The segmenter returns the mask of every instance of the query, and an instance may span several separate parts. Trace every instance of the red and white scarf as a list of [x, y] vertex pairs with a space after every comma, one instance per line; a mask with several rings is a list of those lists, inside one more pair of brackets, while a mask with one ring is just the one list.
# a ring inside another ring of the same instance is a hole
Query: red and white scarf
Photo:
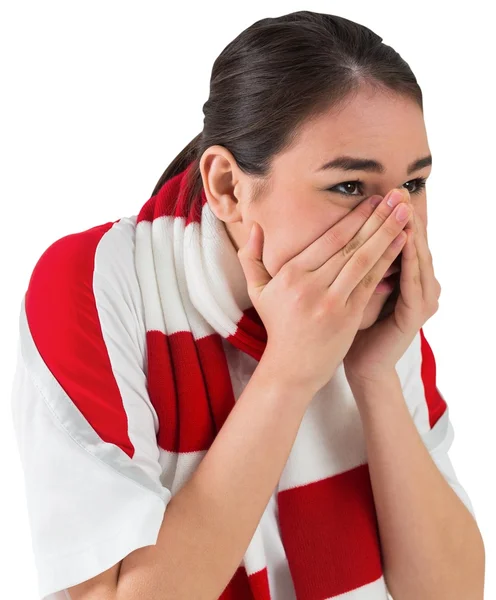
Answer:
[[[137, 216], [136, 239], [136, 266], [144, 303], [147, 347], [147, 380], [150, 397], [159, 417], [158, 442], [170, 458], [166, 479], [173, 494], [187, 481], [207, 451], [235, 404], [235, 398], [221, 338], [259, 361], [267, 341], [266, 331], [246, 292], [246, 281], [234, 247], [229, 239], [223, 223], [211, 211], [203, 189], [189, 213], [184, 208], [190, 166], [168, 181], [144, 205]], [[386, 600], [387, 596], [382, 570], [377, 523], [360, 421], [354, 401], [342, 370], [338, 369], [331, 382], [318, 393], [307, 410], [277, 488], [277, 501], [279, 529], [298, 600], [321, 600], [338, 596], [348, 599]], [[257, 527], [240, 566], [221, 596], [222, 600], [271, 600], [261, 528]]]

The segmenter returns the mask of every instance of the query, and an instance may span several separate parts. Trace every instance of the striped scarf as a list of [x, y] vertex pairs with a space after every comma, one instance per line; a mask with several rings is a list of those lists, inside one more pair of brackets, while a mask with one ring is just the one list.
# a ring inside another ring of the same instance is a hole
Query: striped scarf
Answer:
[[[211, 211], [203, 189], [190, 210], [184, 209], [190, 166], [166, 182], [140, 209], [136, 226], [136, 268], [143, 296], [146, 333], [148, 390], [161, 424], [157, 440], [170, 459], [164, 476], [173, 495], [189, 478], [203, 457], [234, 406], [235, 400], [222, 338], [259, 362], [267, 341], [266, 331], [243, 286], [246, 282], [236, 251], [229, 239], [223, 223]], [[280, 533], [298, 600], [321, 600], [345, 594], [344, 598], [383, 600], [387, 598], [382, 572], [377, 523], [365, 452], [362, 444], [350, 451], [345, 446], [351, 443], [342, 423], [351, 422], [352, 400], [343, 373], [337, 370], [331, 394], [349, 399], [329, 423], [329, 442], [317, 428], [327, 421], [317, 412], [307, 417], [318, 424], [301, 427], [277, 488], [277, 506]], [[258, 525], [239, 567], [221, 596], [221, 600], [271, 600], [262, 534]], [[337, 468], [337, 475], [319, 478], [319, 466]], [[318, 411], [332, 405], [334, 398], [325, 398], [313, 410]], [[377, 582], [364, 596], [357, 588], [371, 582]], [[341, 462], [336, 454], [336, 443], [345, 448]], [[318, 393], [329, 394], [329, 385]]]

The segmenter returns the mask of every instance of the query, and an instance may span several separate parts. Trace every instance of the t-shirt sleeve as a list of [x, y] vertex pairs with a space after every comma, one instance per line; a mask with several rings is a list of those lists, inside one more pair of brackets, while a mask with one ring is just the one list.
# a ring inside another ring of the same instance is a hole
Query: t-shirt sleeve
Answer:
[[39, 598], [45, 600], [65, 597], [64, 589], [93, 577], [114, 565], [135, 549], [156, 543], [171, 492], [161, 481], [162, 472], [157, 441], [158, 418], [147, 392], [142, 339], [138, 341], [134, 301], [127, 288], [115, 289], [109, 268], [102, 268], [95, 258], [96, 250], [106, 230], [96, 228], [85, 235], [75, 234], [60, 239], [46, 250], [35, 266], [20, 309], [16, 368], [12, 390], [12, 416], [24, 478], [33, 552], [38, 576]]
[[467, 492], [459, 481], [448, 453], [454, 440], [454, 429], [450, 418], [449, 407], [445, 399], [437, 387], [436, 378], [436, 365], [433, 351], [425, 336], [422, 328], [398, 365], [398, 369], [402, 384], [403, 393], [414, 422], [421, 437], [433, 460], [446, 480], [468, 509], [475, 518], [475, 512]]

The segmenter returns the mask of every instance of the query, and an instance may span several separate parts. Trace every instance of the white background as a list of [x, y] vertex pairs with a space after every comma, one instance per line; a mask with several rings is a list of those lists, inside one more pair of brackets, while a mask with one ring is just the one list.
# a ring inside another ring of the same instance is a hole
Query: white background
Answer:
[[176, 155], [203, 127], [202, 105], [208, 98], [210, 73], [215, 58], [232, 39], [256, 20], [304, 9], [340, 15], [368, 26], [400, 53], [414, 71], [424, 94], [424, 111], [434, 170], [428, 181], [429, 242], [442, 292], [439, 311], [423, 327], [436, 359], [438, 388], [448, 403], [456, 436], [450, 454], [459, 479], [472, 500], [486, 548], [486, 599], [496, 598], [496, 531], [494, 517], [494, 442], [495, 308], [494, 227], [496, 196], [491, 175], [494, 171], [494, 35], [489, 2], [452, 3], [420, 2], [285, 2], [268, 3], [192, 2], [17, 2], [2, 6], [0, 17], [1, 83], [1, 194], [3, 218], [0, 253], [2, 270], [2, 362], [0, 431], [3, 487], [0, 529], [2, 533], [2, 598], [29, 600], [38, 598], [21, 469], [16, 451], [10, 416], [10, 387], [13, 375], [20, 303], [36, 260], [51, 243], [65, 235], [136, 213], [150, 195], [159, 177]]

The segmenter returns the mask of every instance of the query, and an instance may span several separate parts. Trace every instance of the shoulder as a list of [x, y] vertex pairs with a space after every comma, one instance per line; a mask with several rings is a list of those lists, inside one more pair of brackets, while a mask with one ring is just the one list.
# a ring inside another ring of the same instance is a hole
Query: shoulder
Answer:
[[39, 574], [40, 597], [46, 597], [97, 575], [135, 549], [155, 543], [171, 493], [161, 482], [162, 468], [157, 440], [159, 425], [157, 414], [148, 394], [144, 360], [141, 298], [134, 263], [135, 219], [126, 218], [62, 237], [49, 246], [36, 261], [20, 310], [18, 356], [11, 397], [13, 423], [25, 478], [35, 558]]
[[140, 290], [134, 264], [134, 250], [135, 218], [125, 218], [57, 239], [44, 251], [34, 266], [19, 314], [20, 346], [23, 362], [39, 389], [49, 390], [43, 396], [50, 399], [52, 413], [58, 415], [61, 421], [68, 422], [62, 415], [69, 403], [72, 414], [74, 405], [103, 439], [110, 440], [132, 455], [133, 449], [128, 441], [128, 408], [125, 401], [138, 391], [146, 401], [146, 336]]
[[96, 226], [81, 232], [68, 234], [52, 243], [41, 255], [34, 266], [24, 298], [26, 316], [31, 334], [40, 352], [48, 359], [60, 351], [67, 352], [69, 346], [77, 343], [79, 353], [95, 349], [102, 341], [102, 331], [116, 332], [116, 323], [133, 335], [132, 339], [143, 346], [144, 327], [140, 293], [134, 261], [136, 217], [128, 217]]
[[[87, 292], [105, 281], [110, 286], [125, 286], [135, 278], [134, 257], [136, 217], [126, 217], [113, 222], [102, 224], [80, 232], [69, 234], [55, 241], [41, 254], [32, 271], [26, 293], [26, 303], [34, 308], [33, 299], [39, 308], [49, 309], [48, 300], [50, 305], [60, 308], [63, 300], [70, 295], [72, 299], [87, 300]], [[41, 303], [42, 298], [46, 298], [47, 303]]]

